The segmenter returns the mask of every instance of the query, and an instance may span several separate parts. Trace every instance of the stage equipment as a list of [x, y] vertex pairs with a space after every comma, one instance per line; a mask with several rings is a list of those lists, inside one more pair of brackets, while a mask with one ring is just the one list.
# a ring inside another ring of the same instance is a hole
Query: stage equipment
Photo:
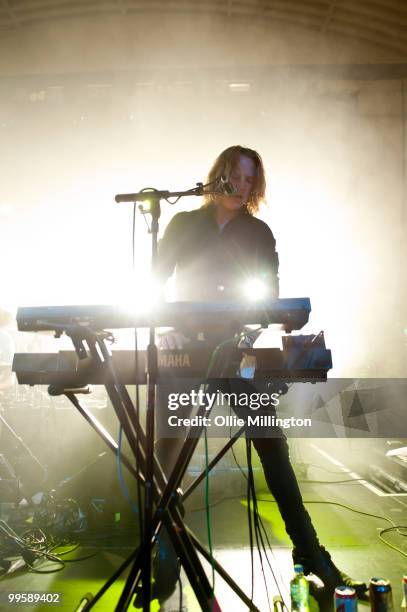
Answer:
[[[220, 607], [198, 556], [198, 552], [204, 556], [250, 610], [258, 610], [250, 599], [206, 550], [184, 523], [180, 506], [182, 499], [179, 488], [202, 432], [203, 426], [193, 428], [188, 432], [183, 447], [167, 480], [154, 452], [154, 428], [155, 385], [166, 368], [183, 368], [190, 361], [201, 375], [206, 367], [187, 351], [165, 352], [160, 359], [155, 342], [155, 326], [174, 326], [198, 323], [197, 330], [202, 329], [202, 323], [220, 322], [222, 310], [227, 323], [235, 321], [242, 325], [257, 323], [266, 327], [269, 323], [280, 323], [289, 331], [300, 328], [309, 320], [310, 304], [307, 298], [292, 301], [276, 300], [269, 304], [241, 305], [223, 303], [211, 304], [163, 304], [155, 312], [123, 319], [123, 315], [104, 306], [88, 307], [46, 307], [42, 309], [18, 309], [19, 330], [53, 330], [58, 336], [64, 333], [72, 339], [76, 354], [62, 353], [44, 356], [52, 366], [38, 364], [38, 355], [16, 356], [14, 366], [21, 381], [34, 366], [43, 369], [35, 374], [43, 383], [49, 374], [53, 382], [49, 392], [55, 395], [64, 393], [122, 463], [144, 488], [144, 506], [142, 543], [116, 571], [92, 600], [85, 604], [84, 610], [91, 610], [110, 585], [131, 565], [126, 583], [116, 607], [116, 611], [126, 610], [131, 603], [141, 580], [144, 612], [150, 610], [151, 582], [151, 554], [162, 525], [165, 527], [202, 610], [209, 612], [218, 612]], [[130, 447], [132, 460], [122, 453], [114, 439], [101, 425], [91, 412], [79, 402], [77, 394], [87, 391], [86, 386], [92, 379], [104, 385]], [[295, 369], [296, 362], [304, 375], [300, 381], [314, 380], [315, 372], [324, 381], [331, 364], [330, 352], [326, 351], [322, 334], [314, 337], [305, 336], [290, 348], [290, 368]], [[137, 351], [124, 366], [125, 357], [113, 357], [108, 344], [114, 338], [105, 328], [149, 326], [149, 345], [144, 356]], [[116, 201], [141, 202], [148, 200], [150, 204], [152, 244], [152, 269], [153, 277], [157, 253], [158, 220], [160, 215], [160, 200], [183, 195], [203, 195], [203, 187], [200, 183], [196, 189], [187, 192], [147, 191], [116, 196]], [[138, 407], [133, 404], [123, 380], [142, 381], [147, 385], [147, 406], [145, 431], [137, 418]], [[288, 374], [283, 364], [287, 354], [287, 344], [272, 354], [270, 371], [280, 370], [280, 377]], [[216, 350], [210, 361], [206, 355], [207, 370], [202, 381], [205, 385], [213, 376], [212, 367], [216, 367], [221, 352]], [[209, 471], [246, 428], [242, 427], [208, 466]], [[205, 471], [192, 484], [184, 496], [188, 496], [205, 476]], [[203, 405], [198, 408], [198, 418], [208, 414], [207, 406]], [[267, 369], [268, 365], [261, 364], [261, 354], [254, 353], [259, 356], [260, 368]], [[238, 364], [241, 352], [234, 352]], [[236, 338], [228, 343], [233, 348]], [[227, 368], [223, 353], [223, 368]], [[234, 376], [239, 377], [234, 364]], [[32, 381], [35, 382], [35, 375], [31, 370]], [[64, 378], [63, 372], [68, 370], [68, 376]], [[314, 359], [307, 359], [312, 352]]]
[[[292, 382], [303, 380], [324, 381], [327, 377], [327, 371], [332, 367], [331, 352], [320, 345], [315, 347], [310, 344], [307, 353], [307, 367], [300, 363], [295, 367], [288, 367], [298, 355], [290, 349], [262, 348], [240, 348], [233, 346], [218, 354], [211, 368], [212, 378], [233, 378], [239, 375], [239, 365], [244, 354], [248, 354], [256, 358], [256, 370], [253, 379], [283, 379]], [[13, 369], [20, 384], [38, 385], [52, 385], [76, 388], [90, 384], [101, 385], [105, 384], [109, 378], [109, 364], [102, 364], [101, 368], [90, 355], [81, 360], [74, 351], [61, 351], [57, 353], [16, 353], [13, 362]], [[173, 377], [203, 379], [206, 373], [214, 351], [203, 345], [202, 349], [163, 350], [158, 353], [158, 363], [157, 380], [174, 379]], [[117, 379], [121, 384], [146, 384], [147, 380], [146, 369], [148, 356], [146, 351], [139, 351], [137, 355], [131, 350], [113, 350], [111, 354], [112, 364], [115, 370]]]
[[[115, 454], [118, 455], [118, 447], [114, 439], [101, 425], [90, 411], [78, 401], [77, 394], [87, 390], [85, 385], [89, 383], [104, 384], [134, 455], [139, 451], [142, 458], [139, 475], [135, 470], [133, 462], [121, 453], [120, 459], [130, 472], [146, 486], [146, 462], [147, 436], [140, 424], [134, 420], [135, 409], [124, 385], [137, 382], [146, 383], [148, 378], [146, 372], [148, 353], [140, 352], [136, 355], [129, 351], [111, 351], [107, 345], [112, 336], [110, 332], [101, 331], [95, 332], [86, 326], [61, 323], [55, 326], [58, 333], [64, 332], [73, 339], [77, 350], [50, 354], [16, 354], [12, 365], [19, 382], [27, 384], [52, 384], [49, 390], [52, 395], [65, 394]], [[177, 503], [178, 499], [177, 491], [199, 438], [188, 436], [177, 463], [167, 483], [159, 465], [153, 456], [156, 510], [152, 518], [152, 534], [149, 542], [152, 547], [163, 521], [203, 609], [210, 610], [212, 606], [212, 596], [211, 587], [197, 557], [196, 549], [210, 561], [208, 553], [184, 525]], [[322, 334], [315, 336], [283, 337], [283, 349], [239, 349], [234, 345], [226, 349], [229, 354], [227, 359], [219, 353], [213, 357], [210, 376], [235, 378], [241, 354], [246, 353], [254, 354], [258, 362], [257, 376], [293, 380], [304, 382], [325, 380], [331, 364], [331, 351], [326, 350]], [[163, 351], [157, 357], [157, 381], [175, 373], [180, 376], [191, 376], [206, 379], [211, 355], [203, 346], [202, 351], [192, 350]], [[132, 562], [137, 560], [118, 606], [128, 607], [141, 573], [142, 554], [140, 548], [120, 567], [121, 572]], [[256, 607], [219, 565], [215, 563], [216, 569], [251, 610]], [[227, 444], [208, 467], [210, 471], [244, 431], [244, 426]], [[189, 496], [204, 477], [203, 472], [186, 491], [185, 497]], [[102, 596], [97, 594], [92, 605]], [[202, 406], [201, 414], [208, 414]], [[113, 575], [113, 580], [122, 572]]]
[[311, 307], [309, 298], [286, 298], [254, 302], [167, 302], [142, 311], [136, 307], [132, 310], [110, 305], [20, 307], [17, 312], [17, 322], [19, 331], [63, 331], [65, 325], [83, 325], [95, 331], [107, 329], [153, 327], [194, 327], [200, 329], [222, 324], [228, 327], [234, 324], [238, 326], [256, 324], [266, 327], [271, 324], [281, 324], [287, 332], [301, 329], [308, 321]]

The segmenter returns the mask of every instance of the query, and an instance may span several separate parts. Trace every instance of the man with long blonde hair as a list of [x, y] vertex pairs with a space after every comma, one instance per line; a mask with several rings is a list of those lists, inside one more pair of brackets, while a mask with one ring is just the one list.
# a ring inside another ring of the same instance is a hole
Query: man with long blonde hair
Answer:
[[[255, 151], [246, 147], [238, 146], [233, 146], [224, 150], [215, 160], [208, 174], [207, 183], [216, 185], [220, 177], [232, 177], [231, 183], [235, 186], [235, 181], [238, 177], [238, 171], [241, 161], [249, 171], [249, 184], [251, 188], [247, 196], [247, 200], [244, 204], [247, 210], [251, 215], [255, 215], [259, 210], [261, 203], [265, 203], [266, 182], [264, 168], [261, 156]], [[203, 206], [207, 206], [214, 201], [213, 195], [205, 195], [203, 199]], [[227, 205], [233, 205], [233, 199], [229, 198], [222, 202]], [[243, 203], [241, 199], [237, 204], [239, 209]], [[215, 196], [218, 203], [220, 200], [219, 196]], [[219, 186], [222, 187], [222, 179]], [[241, 192], [237, 189], [236, 194]], [[254, 168], [254, 174], [251, 172]]]
[[[259, 154], [250, 148], [239, 146], [232, 146], [223, 151], [214, 162], [207, 179], [212, 191], [218, 191], [219, 195], [205, 195], [202, 207], [196, 210], [178, 213], [168, 225], [159, 247], [158, 273], [163, 281], [176, 271], [177, 300], [199, 301], [242, 300], [241, 289], [247, 279], [260, 278], [266, 289], [266, 296], [279, 297], [278, 270], [279, 263], [274, 236], [267, 224], [254, 216], [265, 197], [266, 183], [263, 163]], [[290, 462], [286, 438], [280, 429], [276, 437], [253, 437], [252, 441], [261, 461], [268, 486], [277, 503], [288, 534], [294, 545], [293, 558], [296, 563], [302, 563], [306, 572], [316, 574], [324, 583], [329, 608], [335, 587], [344, 584], [355, 587], [361, 597], [367, 585], [355, 582], [337, 569], [328, 553], [320, 544], [308, 513], [305, 508], [295, 475]], [[161, 340], [161, 347], [169, 349], [182, 348], [185, 342], [204, 340], [215, 346], [230, 336], [232, 330], [223, 327], [212, 326], [203, 330], [185, 328], [165, 335]], [[177, 440], [161, 438], [156, 445], [160, 461], [168, 470], [173, 462]], [[253, 387], [246, 381], [236, 381], [248, 394]], [[164, 414], [166, 410], [158, 410], [158, 420]], [[242, 410], [232, 405], [233, 409], [241, 416]], [[187, 407], [183, 414], [190, 414], [191, 408]], [[236, 383], [229, 381], [229, 390]], [[173, 390], [179, 390], [174, 380]]]
[[214, 196], [205, 195], [202, 207], [196, 210], [176, 214], [168, 225], [159, 246], [159, 274], [163, 280], [176, 271], [177, 300], [200, 301], [238, 300], [242, 298], [242, 288], [246, 280], [255, 277], [262, 278], [271, 298], [278, 295], [278, 256], [275, 249], [275, 240], [269, 226], [254, 216], [265, 197], [266, 187], [264, 169], [260, 155], [252, 149], [236, 146], [224, 150], [215, 161], [208, 175], [207, 183], [211, 183], [210, 190], [222, 192], [225, 186], [234, 192]]

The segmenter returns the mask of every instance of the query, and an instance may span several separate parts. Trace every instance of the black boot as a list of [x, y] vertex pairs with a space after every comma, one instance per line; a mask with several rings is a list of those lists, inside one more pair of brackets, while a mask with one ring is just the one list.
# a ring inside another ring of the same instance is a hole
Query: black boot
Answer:
[[[151, 601], [158, 599], [159, 603], [162, 604], [171, 597], [175, 590], [179, 581], [181, 568], [179, 560], [173, 547], [169, 536], [165, 528], [162, 528], [160, 534], [158, 542], [158, 549], [154, 558], [152, 566], [154, 580], [151, 590]], [[141, 585], [137, 590], [136, 598], [134, 603], [135, 607], [143, 607], [144, 599]]]
[[333, 562], [329, 553], [323, 546], [319, 546], [310, 554], [303, 554], [295, 547], [292, 554], [294, 563], [300, 563], [304, 568], [304, 574], [308, 574], [312, 573], [319, 577], [324, 584], [324, 590], [331, 598], [336, 587], [342, 585], [354, 588], [359, 599], [367, 600], [368, 596], [367, 592], [368, 588], [366, 584], [362, 582], [354, 580], [346, 574], [338, 569]]
[[[157, 547], [152, 565], [152, 571], [154, 580], [151, 591], [151, 600], [158, 599], [159, 603], [162, 604], [171, 597], [177, 586], [180, 579], [181, 565], [169, 535], [167, 529], [163, 526], [157, 539]], [[135, 602], [135, 607], [143, 607], [143, 595], [141, 587], [137, 591]], [[185, 515], [185, 508], [180, 500], [177, 506], [183, 519]], [[179, 489], [177, 494], [181, 497], [183, 492]]]
[[158, 542], [158, 551], [153, 563], [153, 573], [155, 581], [152, 589], [154, 598], [157, 598], [161, 604], [167, 600], [176, 589], [180, 577], [181, 565], [166, 529], [164, 528], [161, 530]]
[[295, 474], [289, 459], [288, 446], [285, 438], [254, 438], [253, 443], [260, 457], [269, 489], [276, 501], [285, 525], [286, 530], [294, 546], [293, 557], [294, 562], [303, 565], [305, 574], [313, 573], [323, 581], [324, 587], [321, 591], [328, 605], [320, 606], [320, 610], [331, 610], [333, 606], [333, 594], [336, 587], [344, 585], [353, 587], [359, 599], [366, 599], [367, 586], [363, 583], [354, 581], [335, 566], [329, 554], [319, 543], [318, 537], [309, 515], [304, 506], [301, 494]]

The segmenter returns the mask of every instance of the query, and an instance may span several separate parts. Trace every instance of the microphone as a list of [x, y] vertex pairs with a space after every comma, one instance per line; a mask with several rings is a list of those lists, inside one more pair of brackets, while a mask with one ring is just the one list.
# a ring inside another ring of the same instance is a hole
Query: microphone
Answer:
[[227, 195], [232, 195], [235, 193], [235, 189], [233, 185], [230, 181], [228, 177], [226, 175], [222, 175], [220, 178], [221, 186], [222, 191]]

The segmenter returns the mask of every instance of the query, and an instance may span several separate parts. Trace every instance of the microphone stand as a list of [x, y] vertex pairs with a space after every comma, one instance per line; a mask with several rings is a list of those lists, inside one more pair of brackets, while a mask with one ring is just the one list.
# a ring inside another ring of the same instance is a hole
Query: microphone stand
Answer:
[[[157, 379], [158, 361], [157, 347], [155, 341], [156, 327], [152, 324], [149, 329], [149, 343], [147, 349], [147, 396], [146, 419], [146, 460], [144, 511], [144, 529], [142, 545], [142, 567], [141, 571], [143, 604], [143, 611], [148, 612], [150, 608], [151, 588], [151, 566], [152, 548], [151, 543], [154, 536], [153, 513], [153, 502], [155, 497], [154, 478], [154, 446], [155, 424], [155, 395]], [[153, 277], [157, 266], [159, 221], [161, 210], [160, 200], [172, 198], [179, 198], [192, 195], [201, 197], [205, 194], [218, 195], [218, 191], [205, 192], [203, 183], [198, 183], [195, 188], [185, 191], [172, 192], [165, 190], [144, 190], [136, 193], [122, 194], [115, 195], [116, 203], [127, 202], [149, 202], [149, 210], [142, 209], [143, 214], [149, 213], [151, 217], [151, 273]]]

